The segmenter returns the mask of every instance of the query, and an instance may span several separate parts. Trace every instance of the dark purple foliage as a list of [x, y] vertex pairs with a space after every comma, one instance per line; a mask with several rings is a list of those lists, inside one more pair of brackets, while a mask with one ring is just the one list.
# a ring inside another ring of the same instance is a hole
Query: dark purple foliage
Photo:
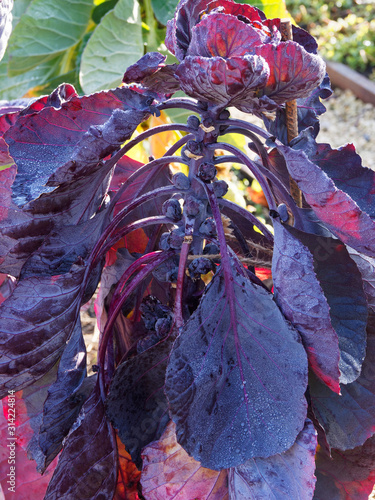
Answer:
[[[306, 415], [306, 408], [303, 396], [306, 388], [306, 356], [296, 332], [290, 327], [272, 300], [272, 296], [237, 272], [232, 273], [232, 289], [227, 289], [222, 269], [214, 278], [203, 297], [199, 306], [188, 322], [173, 346], [166, 377], [166, 392], [170, 405], [171, 415], [177, 426], [177, 439], [188, 452], [204, 466], [215, 470], [236, 466], [253, 457], [267, 457], [286, 450], [292, 445], [303, 426]], [[291, 392], [291, 380], [294, 388]]]
[[[72, 86], [64, 83], [48, 96], [0, 104], [0, 394], [16, 390], [32, 435], [21, 436], [39, 471], [45, 471], [59, 453], [60, 457], [45, 499], [144, 498], [135, 492], [145, 447], [157, 455], [148, 463], [159, 470], [144, 484], [165, 481], [144, 495], [152, 500], [163, 490], [163, 500], [171, 499], [177, 487], [189, 499], [201, 496], [201, 478], [207, 478], [208, 500], [266, 498], [275, 494], [281, 499], [366, 499], [374, 482], [375, 387], [374, 382], [375, 247], [374, 172], [364, 166], [351, 143], [338, 149], [316, 142], [320, 116], [325, 110], [321, 100], [332, 93], [314, 38], [293, 26], [293, 40], [282, 41], [279, 19], [267, 19], [259, 9], [227, 0], [181, 0], [167, 28], [166, 45], [179, 62], [168, 66], [163, 55], [153, 51], [125, 70], [123, 87], [80, 97]], [[242, 164], [238, 174], [260, 183], [266, 202], [266, 224], [252, 212], [226, 199], [228, 177], [221, 178], [221, 163]], [[95, 376], [86, 377], [86, 355], [80, 320], [81, 306], [90, 300], [100, 283], [95, 305], [100, 337]], [[145, 165], [131, 158], [133, 147], [158, 134], [175, 131], [182, 135], [160, 158], [150, 157]], [[191, 113], [186, 124], [166, 123], [153, 128], [141, 123], [171, 107]], [[285, 104], [297, 100], [299, 135], [288, 144]], [[262, 117], [267, 129], [230, 117], [228, 105]], [[228, 133], [242, 134], [258, 157], [254, 158], [225, 141]], [[170, 455], [164, 431], [170, 419], [175, 423], [167, 428], [179, 453]], [[298, 207], [291, 194], [290, 176], [303, 194]], [[170, 98], [178, 90], [191, 97]], [[11, 4], [0, 0], [0, 12]]]
[[94, 390], [82, 408], [79, 416], [69, 434], [68, 439], [60, 458], [59, 463], [49, 484], [45, 499], [70, 498], [90, 498], [95, 499], [112, 497], [117, 478], [117, 450], [114, 432], [106, 418], [103, 403], [98, 390]]

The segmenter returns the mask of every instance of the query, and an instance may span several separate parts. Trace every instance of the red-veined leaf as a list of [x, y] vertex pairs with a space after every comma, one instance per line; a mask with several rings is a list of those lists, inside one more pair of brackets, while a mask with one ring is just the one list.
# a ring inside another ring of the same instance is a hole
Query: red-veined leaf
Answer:
[[202, 467], [201, 464], [188, 455], [184, 449], [177, 443], [174, 423], [170, 422], [160, 439], [150, 444], [142, 452], [143, 464], [141, 479], [142, 493], [147, 500], [181, 500], [197, 498], [201, 500], [228, 500], [227, 471], [215, 471]]
[[306, 386], [306, 355], [297, 333], [284, 318], [268, 292], [251, 282], [234, 268], [226, 271], [230, 276], [229, 283], [224, 280], [222, 268], [216, 273], [201, 300], [200, 304], [183, 329], [173, 346], [167, 371], [166, 392], [169, 401], [171, 417], [177, 426], [177, 439], [187, 452], [206, 467], [220, 469], [236, 466], [253, 457], [266, 457], [282, 452], [291, 447], [305, 422], [306, 408], [304, 393]]

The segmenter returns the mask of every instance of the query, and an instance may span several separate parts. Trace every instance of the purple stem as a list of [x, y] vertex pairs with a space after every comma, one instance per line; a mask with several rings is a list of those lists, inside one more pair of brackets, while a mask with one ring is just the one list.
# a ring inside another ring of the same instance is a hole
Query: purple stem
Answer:
[[219, 120], [220, 125], [225, 125], [237, 127], [248, 130], [249, 131], [259, 135], [265, 139], [269, 139], [273, 137], [270, 133], [263, 129], [255, 125], [249, 123], [242, 120], [236, 119], [229, 119], [227, 120]]
[[267, 152], [259, 138], [256, 134], [248, 130], [244, 130], [243, 128], [237, 127], [230, 127], [226, 130], [224, 135], [232, 133], [237, 133], [245, 136], [251, 139], [254, 143], [256, 147], [258, 153], [262, 160], [264, 166], [269, 169], [269, 161]]
[[96, 244], [90, 256], [90, 272], [95, 265], [97, 261], [103, 254], [101, 250], [102, 246], [115, 230], [117, 226], [126, 215], [132, 210], [136, 208], [143, 203], [153, 198], [167, 194], [173, 194], [176, 190], [175, 186], [169, 186], [156, 189], [146, 193], [137, 198], [123, 208], [113, 219], [104, 232], [101, 237]]
[[108, 165], [111, 167], [115, 165], [119, 159], [131, 149], [139, 143], [153, 135], [163, 132], [173, 130], [177, 130], [187, 132], [191, 132], [191, 129], [187, 125], [183, 124], [176, 124], [167, 124], [158, 126], [151, 128], [140, 134], [135, 138], [126, 144], [114, 155], [108, 160], [105, 163], [106, 167]]
[[186, 109], [199, 114], [202, 112], [202, 109], [197, 105], [195, 101], [185, 98], [172, 98], [168, 100], [157, 106], [158, 109], [161, 110], [167, 109], [178, 108]]
[[117, 241], [131, 232], [137, 229], [157, 224], [173, 224], [170, 219], [164, 216], [153, 216], [151, 217], [143, 218], [126, 226], [116, 233], [114, 237], [112, 238], [102, 247], [101, 252], [103, 254], [110, 250], [110, 249]]
[[[131, 174], [125, 182], [120, 187], [111, 201], [111, 205], [112, 209], [119, 200], [124, 191], [140, 176], [149, 170], [156, 169], [160, 166], [173, 162], [178, 163], [188, 164], [186, 160], [181, 157], [171, 156], [168, 155], [152, 161], [144, 165]], [[147, 177], [142, 184], [139, 191], [134, 195], [138, 196], [140, 191], [146, 186], [149, 180]], [[154, 176], [155, 172], [151, 172], [151, 177]]]
[[182, 302], [183, 296], [183, 288], [185, 273], [186, 263], [190, 248], [190, 241], [184, 241], [181, 248], [180, 255], [177, 280], [175, 300], [174, 307], [174, 317], [176, 326], [178, 329], [182, 328], [184, 323], [183, 314], [183, 306]]
[[[118, 296], [127, 280], [135, 273], [137, 273], [132, 280], [116, 303], [113, 299], [108, 313], [108, 319], [102, 334], [98, 355], [98, 363], [101, 370], [104, 370], [105, 355], [115, 321], [124, 303], [131, 294], [148, 275], [159, 265], [176, 253], [173, 251], [168, 251], [166, 252], [152, 252], [141, 257], [131, 264], [120, 279], [114, 292], [113, 298]], [[145, 263], [148, 266], [144, 267]]]
[[251, 224], [256, 226], [271, 243], [273, 243], [274, 238], [272, 234], [252, 213], [247, 210], [228, 200], [224, 199], [218, 199], [219, 204], [230, 209], [234, 211], [249, 221]]
[[263, 176], [258, 165], [252, 161], [243, 153], [237, 148], [229, 144], [225, 143], [217, 143], [208, 146], [211, 148], [216, 149], [223, 149], [233, 154], [239, 158], [240, 162], [246, 165], [251, 171], [258, 181], [261, 186], [268, 203], [269, 209], [277, 210], [276, 204], [269, 186]]
[[212, 212], [216, 225], [218, 241], [219, 241], [221, 257], [222, 265], [226, 281], [231, 282], [230, 267], [230, 262], [224, 230], [221, 217], [221, 213], [219, 208], [218, 201], [214, 192], [212, 185], [208, 184], [202, 183], [205, 189], [211, 208]]
[[[225, 286], [225, 292], [227, 297], [230, 313], [231, 326], [233, 330], [234, 340], [238, 365], [240, 373], [241, 382], [245, 381], [240, 353], [236, 315], [236, 300], [233, 281], [233, 274], [228, 250], [225, 238], [225, 234], [222, 222], [218, 201], [214, 192], [212, 185], [208, 184], [203, 184], [207, 194], [217, 229], [217, 233], [220, 246], [221, 262], [224, 274]], [[245, 398], [247, 399], [246, 388], [244, 391]]]

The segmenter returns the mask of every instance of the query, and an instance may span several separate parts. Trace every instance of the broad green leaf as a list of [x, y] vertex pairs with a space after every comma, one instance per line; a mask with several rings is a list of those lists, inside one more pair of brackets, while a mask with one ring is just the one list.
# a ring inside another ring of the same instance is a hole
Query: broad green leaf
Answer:
[[15, 0], [12, 12], [13, 18], [13, 29], [19, 21], [21, 17], [25, 12], [31, 2], [31, 0]]
[[8, 51], [10, 55], [9, 70], [9, 76], [21, 74], [53, 58], [58, 54], [75, 45], [83, 35], [89, 22], [92, 8], [92, 0], [56, 0], [33, 0], [15, 28], [10, 38]]
[[54, 59], [44, 62], [40, 65], [25, 73], [11, 77], [8, 77], [7, 71], [8, 65], [7, 52], [0, 64], [0, 100], [10, 100], [19, 98], [25, 95], [32, 88], [43, 85], [52, 77], [56, 74], [61, 60], [62, 55], [57, 55]]
[[95, 7], [92, 13], [92, 20], [97, 24], [99, 24], [103, 16], [108, 12], [114, 8], [118, 1], [119, 0], [108, 0], [103, 2]]
[[121, 83], [122, 77], [127, 67], [134, 63], [142, 56], [144, 51], [143, 44], [140, 11], [140, 7], [137, 0], [119, 0], [114, 9], [105, 15], [89, 40], [83, 52], [80, 70], [80, 82], [85, 93], [90, 93], [103, 89], [116, 87]]
[[166, 25], [168, 20], [173, 19], [178, 2], [178, 0], [151, 0], [152, 7], [156, 18], [161, 24]]

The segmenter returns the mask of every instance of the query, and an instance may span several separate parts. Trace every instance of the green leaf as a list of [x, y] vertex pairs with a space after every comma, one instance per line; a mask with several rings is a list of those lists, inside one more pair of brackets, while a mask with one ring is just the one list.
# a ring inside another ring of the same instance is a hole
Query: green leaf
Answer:
[[91, 36], [83, 52], [80, 69], [80, 77], [81, 85], [85, 93], [90, 93], [103, 89], [116, 87], [121, 83], [123, 75], [128, 66], [136, 62], [144, 53], [140, 12], [140, 8], [137, 0], [119, 0], [114, 9], [106, 14]]
[[99, 24], [101, 20], [104, 15], [115, 7], [118, 1], [119, 0], [107, 0], [100, 4], [95, 7], [92, 13], [92, 20], [97, 24]]
[[156, 18], [161, 24], [166, 25], [168, 20], [172, 19], [174, 17], [175, 11], [179, 0], [151, 0], [151, 4]]
[[58, 54], [75, 45], [85, 33], [89, 21], [92, 8], [92, 0], [56, 0], [33, 0], [25, 12], [21, 17], [10, 38], [8, 51], [10, 55], [8, 72], [10, 77], [21, 74], [53, 58]]
[[27, 72], [13, 77], [8, 77], [8, 58], [6, 54], [0, 65], [0, 100], [10, 100], [19, 98], [25, 95], [30, 90], [35, 87], [43, 85], [52, 77], [55, 75], [59, 68], [62, 57], [61, 55], [56, 56], [54, 59], [47, 61]]
[[13, 17], [13, 29], [19, 21], [21, 17], [25, 12], [31, 2], [31, 0], [16, 0], [18, 1], [14, 2], [12, 13]]

